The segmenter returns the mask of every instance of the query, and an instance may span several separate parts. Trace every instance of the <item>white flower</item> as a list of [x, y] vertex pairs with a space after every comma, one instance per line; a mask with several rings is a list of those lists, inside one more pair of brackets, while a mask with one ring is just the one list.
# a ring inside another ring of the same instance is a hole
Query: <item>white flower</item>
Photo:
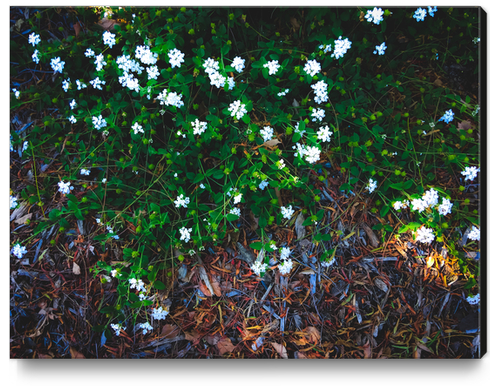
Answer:
[[136, 289], [137, 291], [146, 292], [146, 289], [143, 281], [140, 279], [130, 278], [128, 281], [130, 285], [130, 289]]
[[464, 171], [461, 172], [461, 174], [465, 176], [465, 181], [468, 180], [472, 181], [476, 178], [477, 174], [480, 170], [481, 169], [474, 166], [470, 166], [472, 167], [466, 167]]
[[230, 112], [232, 117], [236, 119], [240, 119], [242, 117], [247, 113], [247, 111], [244, 104], [237, 100], [229, 105], [228, 109]]
[[226, 78], [218, 72], [216, 71], [209, 73], [210, 83], [212, 85], [218, 88], [221, 88], [225, 86]]
[[98, 54], [100, 55], [96, 56], [94, 63], [96, 66], [96, 71], [101, 71], [103, 67], [103, 66], [107, 65], [107, 62], [104, 61], [104, 57], [103, 54]]
[[190, 233], [192, 230], [192, 228], [188, 228], [182, 227], [179, 231], [181, 235], [180, 240], [184, 240], [186, 243], [189, 242], [190, 238]]
[[106, 177], [105, 179], [104, 177], [101, 181], [102, 183], [106, 183], [107, 181]]
[[94, 126], [95, 129], [99, 130], [107, 126], [107, 122], [106, 121], [102, 116], [103, 115], [99, 115], [98, 117], [93, 116], [92, 118], [92, 122]]
[[208, 57], [204, 63], [203, 64], [204, 69], [205, 67], [205, 72], [209, 74], [210, 75], [213, 73], [217, 72], [219, 69], [219, 65], [218, 61], [215, 60], [209, 57]]
[[479, 229], [474, 226], [472, 226], [472, 229], [468, 235], [468, 237], [470, 240], [479, 241], [480, 239], [480, 229]]
[[182, 206], [185, 207], [190, 203], [190, 199], [189, 197], [185, 197], [184, 199], [184, 194], [180, 194], [174, 202], [174, 203], [177, 209], [178, 208]]
[[164, 320], [169, 313], [168, 311], [164, 309], [161, 306], [157, 309], [154, 308], [152, 313], [152, 317], [157, 320]]
[[260, 276], [261, 274], [261, 273], [265, 272], [268, 266], [264, 263], [260, 263], [257, 259], [254, 264], [251, 266], [251, 270], [256, 274], [254, 275]]
[[200, 135], [204, 133], [206, 131], [207, 127], [207, 122], [202, 122], [197, 119], [193, 122], [191, 122], [191, 124], [193, 128], [193, 134], [196, 135]]
[[146, 323], [142, 323], [138, 324], [138, 328], [139, 328], [143, 330], [142, 332], [143, 334], [147, 334], [149, 330], [150, 331], [154, 329], [153, 328], [147, 321]]
[[445, 111], [444, 115], [439, 119], [439, 121], [443, 121], [447, 123], [450, 123], [454, 118], [454, 114], [452, 110], [453, 109], [448, 109], [450, 110]]
[[321, 262], [321, 266], [324, 268], [328, 268], [334, 264], [336, 260], [335, 257], [333, 257], [329, 260]]
[[234, 209], [231, 209], [229, 213], [232, 214], [233, 214], [239, 217], [241, 216], [241, 212], [240, 208], [236, 207], [232, 208]]
[[480, 303], [480, 294], [478, 293], [477, 295], [473, 296], [468, 296], [466, 299], [467, 302], [471, 305], [475, 305]]
[[14, 255], [18, 258], [20, 259], [24, 256], [23, 255], [27, 253], [27, 248], [26, 250], [25, 246], [21, 246], [20, 244], [17, 244], [12, 248], [11, 253]]
[[240, 194], [237, 194], [234, 198], [234, 204], [236, 204], [240, 203], [242, 196], [243, 196], [241, 192]]
[[428, 207], [433, 207], [438, 204], [439, 195], [438, 197], [438, 192], [431, 188], [430, 190], [425, 192], [422, 198], [426, 201]]
[[73, 187], [70, 187], [71, 182], [63, 183], [65, 182], [62, 181], [58, 182], [59, 190], [57, 190], [63, 194], [68, 194], [72, 188]]
[[330, 130], [328, 126], [323, 126], [325, 127], [320, 127], [319, 131], [317, 133], [318, 139], [319, 139], [323, 142], [328, 141], [326, 142], [330, 142], [330, 137], [333, 133]]
[[132, 126], [131, 128], [133, 131], [135, 135], [139, 133], [144, 133], [143, 127], [137, 122], [135, 122]]
[[[115, 269], [114, 268], [111, 272], [111, 276], [113, 277], [117, 277], [116, 276], [118, 273], [119, 272]], [[98, 219], [99, 221], [101, 220], [99, 219]]]
[[425, 228], [425, 226], [422, 226], [417, 232], [416, 237], [416, 241], [424, 243], [431, 243], [434, 239], [435, 237], [433, 233], [433, 230], [429, 228]]
[[83, 168], [80, 170], [80, 174], [83, 175], [88, 175], [86, 176], [90, 175], [90, 170], [84, 169]]
[[158, 79], [157, 78], [160, 74], [157, 66], [153, 66], [151, 67], [147, 67], [146, 70], [148, 73], [148, 80], [154, 79]]
[[123, 75], [118, 78], [119, 82], [123, 87], [127, 87], [131, 90], [133, 90], [137, 92], [139, 92], [140, 87], [138, 78], [135, 77], [132, 73], [124, 72]]
[[87, 87], [87, 85], [83, 83], [79, 80], [77, 78], [76, 82], [77, 86], [77, 90], [80, 90]]
[[135, 57], [141, 61], [141, 63], [148, 65], [153, 65], [157, 62], [158, 58], [158, 54], [151, 52], [150, 48], [149, 47], [145, 45], [146, 46], [137, 46], [135, 52]]
[[39, 55], [39, 51], [36, 49], [32, 55], [32, 60], [37, 64], [39, 63], [40, 59], [38, 55]]
[[335, 57], [335, 59], [340, 59], [338, 58], [343, 57], [346, 52], [350, 49], [352, 44], [349, 40], [350, 39], [346, 38], [342, 40], [342, 36], [338, 36], [340, 37], [335, 41], [335, 46], [334, 51], [331, 56], [331, 57]]
[[88, 57], [93, 57], [95, 56], [95, 52], [90, 48], [87, 48], [85, 52], [85, 56]]
[[12, 209], [16, 208], [18, 204], [17, 199], [17, 198], [11, 195], [10, 196], [10, 209]]
[[111, 324], [111, 329], [112, 327], [115, 333], [117, 337], [118, 335], [119, 337], [121, 330], [125, 330], [126, 329], [119, 324]]
[[380, 22], [383, 21], [383, 10], [380, 8], [376, 8], [376, 7], [372, 10], [368, 10], [366, 14], [366, 19], [368, 22], [372, 22], [375, 24], [379, 25]]
[[434, 14], [437, 10], [437, 6], [431, 7], [432, 6], [428, 6], [428, 11], [430, 16], [433, 17], [434, 17]]
[[377, 181], [374, 180], [370, 178], [369, 181], [368, 186], [365, 188], [370, 191], [368, 192], [371, 193], [376, 189], [377, 185]]
[[50, 64], [52, 68], [55, 73], [57, 72], [62, 73], [65, 63], [64, 61], [61, 61], [60, 57], [55, 58], [51, 59]]
[[306, 131], [307, 130], [300, 130], [299, 127], [300, 122], [297, 122], [294, 128], [294, 132], [297, 133], [299, 133], [301, 138], [302, 138], [302, 137]]
[[378, 45], [376, 46], [374, 51], [372, 52], [375, 54], [384, 55], [387, 47], [384, 41], [381, 45]]
[[76, 101], [73, 99], [72, 100], [69, 104], [71, 109], [74, 109], [77, 105]]
[[277, 60], [273, 60], [263, 65], [264, 68], [268, 68], [269, 70], [269, 75], [273, 75], [278, 71], [280, 67]]
[[264, 128], [260, 130], [260, 134], [261, 134], [264, 140], [264, 142], [266, 142], [272, 139], [274, 132], [273, 128], [272, 128], [269, 126], [265, 126]]
[[415, 12], [413, 16], [417, 21], [417, 22], [422, 21], [424, 20], [427, 14], [427, 12], [426, 10], [419, 7]]
[[294, 213], [294, 211], [291, 205], [290, 204], [287, 208], [283, 206], [281, 206], [281, 212], [284, 218], [285, 217], [287, 219], [291, 219], [291, 218]]
[[282, 169], [286, 166], [283, 159], [280, 160], [276, 162], [276, 166], [280, 169]]
[[321, 149], [318, 148], [314, 146], [307, 146], [305, 150], [305, 156], [306, 161], [313, 164], [319, 160], [320, 160]]
[[206, 189], [205, 185], [202, 183], [200, 185], [201, 190], [202, 189]]
[[399, 210], [405, 208], [407, 208], [409, 204], [409, 201], [407, 200], [403, 200], [405, 201], [397, 201], [393, 202], [393, 206], [395, 210]]
[[234, 90], [233, 89], [235, 86], [235, 82], [233, 77], [228, 77], [226, 81], [228, 85], [228, 91]]
[[271, 249], [275, 250], [273, 251], [277, 250], [277, 248], [274, 241], [271, 241], [270, 244]]
[[31, 46], [35, 46], [40, 43], [41, 39], [40, 40], [40, 35], [37, 34], [33, 32], [33, 33], [30, 34], [28, 38], [28, 43], [31, 44], [33, 45]]
[[103, 43], [111, 48], [116, 44], [115, 34], [108, 32], [110, 31], [105, 31], [103, 35]]
[[320, 63], [315, 60], [308, 60], [304, 68], [304, 71], [309, 75], [313, 77], [314, 76], [321, 71], [321, 68]]
[[286, 259], [278, 266], [279, 272], [283, 275], [289, 274], [293, 266], [293, 261], [290, 259]]
[[177, 67], [181, 68], [180, 67], [182, 62], [183, 64], [184, 60], [184, 54], [179, 50], [175, 48], [171, 50], [170, 50], [168, 54], [170, 63], [172, 68]]
[[320, 104], [328, 101], [328, 85], [322, 80], [312, 85], [311, 86], [311, 87], [314, 91], [315, 95], [314, 99], [316, 103]]
[[97, 78], [94, 79], [88, 82], [93, 86], [93, 88], [97, 89], [102, 90], [101, 84], [106, 84], [106, 81], [104, 80], [100, 80], [98, 76]]
[[439, 205], [438, 210], [439, 214], [444, 215], [448, 215], [446, 214], [451, 213], [451, 209], [453, 205], [450, 201], [450, 199], [444, 198], [442, 204]]
[[70, 78], [69, 78], [65, 80], [63, 80], [62, 84], [62, 88], [66, 93], [70, 87]]
[[277, 96], [280, 97], [284, 96], [288, 93], [289, 93], [290, 90], [289, 89], [285, 89], [284, 91], [277, 93]]
[[236, 56], [231, 64], [231, 67], [235, 68], [235, 70], [239, 73], [241, 73], [245, 67], [245, 61], [243, 58]]
[[290, 257], [291, 251], [289, 247], [283, 247], [282, 249], [281, 247], [281, 252], [280, 257], [283, 261], [284, 260]]
[[422, 199], [416, 199], [412, 200], [412, 210], [418, 210], [419, 212], [420, 213], [425, 210], [428, 206], [426, 201]]
[[20, 93], [17, 89], [13, 88], [12, 91], [14, 94], [17, 100], [18, 99], [20, 98]]
[[312, 121], [314, 122], [318, 120], [318, 121], [322, 121], [325, 116], [325, 112], [323, 109], [319, 108], [320, 109], [313, 108], [312, 113]]
[[269, 182], [265, 180], [262, 180], [260, 184], [259, 183], [259, 188], [262, 190], [264, 190], [266, 186], [267, 187], [269, 183]]
[[168, 89], [164, 89], [157, 97], [158, 100], [159, 98], [161, 106], [162, 105], [170, 106], [174, 106], [180, 108], [185, 104], [181, 101], [182, 95], [182, 94], [178, 95], [177, 93], [173, 92], [168, 93]]

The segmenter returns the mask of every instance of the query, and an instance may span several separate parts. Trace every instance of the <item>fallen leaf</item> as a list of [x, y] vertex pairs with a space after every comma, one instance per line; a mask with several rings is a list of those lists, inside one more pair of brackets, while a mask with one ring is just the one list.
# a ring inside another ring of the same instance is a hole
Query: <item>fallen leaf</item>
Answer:
[[75, 23], [73, 27], [74, 27], [75, 35], [77, 37], [78, 37], [81, 30], [81, 27], [79, 22]]
[[120, 25], [120, 23], [118, 23], [114, 20], [112, 19], [104, 18], [100, 20], [99, 20], [97, 24], [105, 30], [109, 30], [110, 31], [114, 29], [114, 25]]
[[443, 86], [443, 85], [442, 81], [438, 78], [432, 83], [436, 86], [439, 87]]
[[160, 337], [164, 338], [169, 339], [176, 337], [179, 333], [179, 329], [176, 325], [168, 324], [167, 324], [163, 326], [163, 327], [160, 334]]
[[271, 140], [264, 142], [264, 144], [263, 145], [267, 147], [272, 148], [275, 146], [276, 146], [280, 143], [282, 143], [277, 139], [271, 139]]
[[221, 340], [221, 336], [219, 334], [216, 334], [212, 335], [207, 335], [205, 338], [206, 340], [209, 344], [214, 346], [215, 345]]
[[305, 336], [309, 343], [316, 344], [320, 341], [321, 336], [319, 331], [314, 327], [312, 326], [308, 326], [310, 327], [306, 327], [303, 331], [307, 334]]
[[222, 355], [225, 353], [232, 352], [235, 348], [231, 341], [228, 337], [224, 337], [217, 343], [217, 347], [219, 351], [220, 355]]
[[295, 32], [300, 29], [301, 25], [298, 22], [296, 18], [292, 17], [291, 16], [290, 21], [291, 23]]
[[302, 353], [298, 351], [297, 351], [294, 353], [295, 359], [308, 359], [308, 357], [307, 357]]
[[374, 281], [375, 285], [381, 290], [386, 293], [387, 293], [389, 289], [388, 288], [384, 281], [378, 278], [375, 278]]
[[363, 223], [361, 223], [361, 225], [368, 236], [372, 245], [376, 248], [378, 247], [379, 243], [379, 241], [376, 236], [372, 230], [367, 224]]
[[80, 275], [81, 271], [80, 267], [79, 266], [79, 265], [74, 262], [73, 263], [73, 273], [76, 275]]
[[306, 231], [304, 226], [302, 225], [305, 220], [305, 218], [302, 212], [300, 212], [300, 213], [297, 217], [295, 223], [295, 229], [297, 236], [298, 240], [299, 239], [303, 238], [306, 234]]
[[191, 330], [193, 331], [188, 332], [190, 331], [185, 332], [185, 339], [192, 342], [193, 345], [198, 343], [201, 337], [201, 334], [195, 330]]
[[458, 127], [457, 130], [462, 130], [466, 131], [473, 128], [473, 127], [470, 121], [465, 120], [463, 121], [458, 123]]
[[38, 358], [43, 359], [53, 359], [53, 357], [51, 355], [47, 354], [48, 355], [44, 354], [38, 354]]
[[199, 288], [204, 295], [204, 296], [209, 297], [211, 297], [212, 296], [210, 292], [203, 282], [200, 282], [199, 284]]
[[217, 281], [215, 276], [211, 276], [211, 285], [213, 289], [216, 296], [221, 297], [221, 291], [219, 283]]
[[286, 347], [281, 344], [273, 342], [271, 342], [272, 345], [279, 355], [284, 359], [288, 359], [288, 357]]
[[70, 352], [72, 360], [73, 359], [85, 359], [85, 356], [77, 351], [77, 350], [72, 347], [70, 347]]
[[13, 221], [18, 225], [25, 224], [27, 220], [30, 220], [32, 216], [32, 213], [29, 213]]

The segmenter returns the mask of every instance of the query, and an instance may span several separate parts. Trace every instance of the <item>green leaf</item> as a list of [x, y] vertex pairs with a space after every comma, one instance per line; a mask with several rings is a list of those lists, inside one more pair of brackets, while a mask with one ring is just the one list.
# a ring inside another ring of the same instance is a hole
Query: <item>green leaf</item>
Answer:
[[160, 290], [164, 290], [166, 289], [166, 285], [162, 282], [158, 280], [154, 282], [153, 287], [156, 289]]
[[228, 213], [226, 217], [228, 221], [235, 221], [239, 219], [239, 216], [235, 215], [236, 214]]
[[250, 118], [248, 114], [244, 114], [242, 118], [243, 122], [247, 124], [250, 123]]
[[262, 243], [260, 242], [254, 242], [250, 244], [250, 248], [257, 250], [261, 250], [263, 247]]
[[384, 205], [384, 207], [382, 208], [380, 212], [380, 216], [383, 217], [389, 212], [390, 208], [388, 205]]

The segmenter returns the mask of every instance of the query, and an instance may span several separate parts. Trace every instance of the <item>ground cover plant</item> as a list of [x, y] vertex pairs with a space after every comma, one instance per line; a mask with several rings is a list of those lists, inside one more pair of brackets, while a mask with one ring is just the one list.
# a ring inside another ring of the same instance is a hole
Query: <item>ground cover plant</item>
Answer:
[[11, 8], [10, 192], [11, 258], [11, 357], [30, 357], [329, 358], [448, 358], [480, 356], [480, 113], [481, 8], [410, 8], [144, 8], [131, 7]]

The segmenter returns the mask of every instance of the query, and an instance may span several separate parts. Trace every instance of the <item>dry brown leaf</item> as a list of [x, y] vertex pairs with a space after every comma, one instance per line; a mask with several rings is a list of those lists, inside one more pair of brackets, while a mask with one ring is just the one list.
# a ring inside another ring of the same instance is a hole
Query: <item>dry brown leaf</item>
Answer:
[[473, 128], [473, 126], [470, 121], [465, 120], [463, 121], [458, 123], [458, 127], [457, 130], [462, 130], [466, 131]]
[[292, 17], [291, 16], [290, 21], [291, 23], [295, 32], [300, 29], [301, 25], [298, 22], [296, 18]]
[[167, 325], [164, 325], [161, 331], [160, 336], [162, 338], [171, 339], [175, 337], [179, 334], [179, 328], [175, 325], [169, 324], [165, 324]]
[[73, 27], [74, 27], [75, 35], [77, 37], [79, 36], [81, 29], [80, 23], [78, 22], [76, 23], [75, 23]]
[[275, 342], [271, 342], [272, 345], [279, 355], [284, 359], [288, 359], [288, 357], [286, 347], [281, 344]]
[[315, 327], [311, 326], [307, 327], [302, 331], [304, 331], [306, 335], [305, 336], [309, 343], [316, 344], [320, 341], [321, 337], [320, 333]]
[[203, 282], [200, 282], [199, 284], [199, 288], [203, 294], [207, 297], [211, 297], [212, 296], [208, 289]]
[[442, 81], [439, 79], [441, 78], [437, 78], [433, 83], [434, 85], [438, 87], [442, 87], [443, 85]]
[[72, 347], [70, 347], [70, 352], [72, 360], [73, 359], [85, 359], [85, 356], [77, 351], [77, 350]]
[[47, 354], [48, 355], [44, 354], [38, 354], [38, 358], [43, 359], [53, 359], [53, 357], [51, 355]]
[[193, 330], [189, 332], [185, 332], [185, 339], [192, 342], [192, 344], [194, 344], [198, 343], [201, 337], [201, 334], [195, 330]]
[[73, 263], [73, 273], [76, 275], [80, 275], [81, 271], [80, 266], [74, 262]]
[[114, 25], [120, 25], [120, 23], [117, 23], [115, 20], [111, 19], [104, 18], [100, 20], [99, 20], [97, 24], [105, 30], [109, 30], [110, 31], [114, 29]]
[[230, 339], [227, 337], [223, 337], [222, 340], [221, 338], [217, 344], [217, 347], [219, 351], [220, 355], [222, 355], [226, 353], [231, 352], [233, 351], [235, 347], [232, 343]]
[[29, 213], [13, 221], [18, 225], [25, 224], [27, 220], [30, 220], [32, 216], [32, 213]]
[[309, 358], [302, 353], [298, 351], [297, 351], [294, 353], [295, 359], [307, 359]]
[[280, 143], [282, 143], [276, 138], [274, 139], [272, 139], [265, 142], [264, 143], [263, 145], [267, 147], [272, 148]]
[[215, 345], [221, 340], [221, 336], [219, 334], [216, 334], [212, 335], [207, 335], [205, 338], [206, 340], [209, 344], [214, 346]]
[[375, 234], [372, 230], [367, 224], [363, 223], [361, 223], [361, 225], [367, 234], [372, 245], [376, 248], [378, 247], [379, 243], [379, 241]]
[[221, 297], [221, 292], [220, 285], [217, 281], [215, 276], [213, 274], [211, 277], [211, 285], [213, 289], [216, 296]]

